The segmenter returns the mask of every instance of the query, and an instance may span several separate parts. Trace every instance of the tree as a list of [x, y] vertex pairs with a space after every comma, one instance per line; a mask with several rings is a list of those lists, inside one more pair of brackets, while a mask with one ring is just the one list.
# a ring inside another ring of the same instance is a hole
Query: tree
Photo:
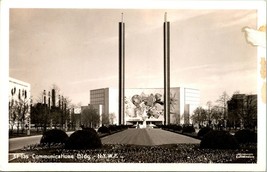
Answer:
[[109, 114], [102, 114], [102, 125], [109, 125], [110, 123], [109, 118]]
[[[34, 114], [32, 114], [32, 118], [37, 118], [32, 120], [34, 121], [41, 122], [40, 126], [43, 126], [43, 130], [46, 131], [46, 128], [49, 123], [51, 128], [52, 126], [56, 127], [60, 126], [62, 130], [65, 125], [65, 129], [67, 129], [68, 124], [70, 121], [70, 110], [72, 109], [71, 100], [67, 97], [65, 97], [59, 94], [59, 87], [54, 84], [51, 91], [46, 92], [46, 90], [43, 91], [40, 95], [37, 101], [37, 104], [42, 104], [43, 106], [44, 104], [43, 109], [39, 108], [35, 109], [35, 111], [35, 113], [41, 115], [41, 119]], [[57, 103], [55, 102], [56, 98], [57, 97], [58, 97], [58, 101]], [[43, 113], [36, 112], [38, 110], [39, 110]], [[55, 95], [57, 94], [58, 96]]]
[[216, 105], [212, 107], [211, 110], [211, 120], [214, 121], [215, 127], [218, 125], [223, 116], [223, 112], [222, 108]]
[[13, 134], [13, 129], [16, 122], [17, 116], [17, 114], [15, 110], [16, 109], [16, 105], [14, 99], [13, 100], [13, 96], [12, 94], [12, 98], [9, 102], [9, 124], [11, 127], [11, 134]]
[[220, 95], [219, 99], [215, 101], [218, 103], [218, 106], [222, 107], [223, 111], [223, 119], [226, 119], [227, 105], [227, 101], [230, 99], [228, 94], [226, 92], [225, 90], [222, 94], [223, 95]]
[[231, 128], [232, 126], [235, 130], [237, 126], [243, 127], [242, 117], [244, 112], [244, 99], [245, 95], [243, 94], [234, 94], [231, 99], [231, 100], [228, 101], [228, 118]]
[[211, 117], [212, 111], [211, 110], [212, 106], [212, 102], [210, 101], [209, 101], [207, 103], [207, 108], [208, 108], [206, 112], [207, 112], [207, 118], [209, 122], [209, 126], [211, 123]]
[[25, 115], [29, 112], [29, 101], [30, 101], [25, 94], [25, 92], [26, 91], [22, 90], [22, 94], [23, 95], [19, 96], [19, 100], [17, 102], [16, 109], [17, 115], [18, 113], [17, 128], [17, 133], [19, 133], [19, 126], [21, 125], [22, 130], [21, 130], [23, 134], [24, 130], [26, 117]]
[[243, 116], [244, 122], [244, 127], [247, 128], [251, 129], [255, 129], [255, 128], [257, 125], [257, 95], [248, 95], [246, 98], [245, 106], [244, 117]]
[[91, 106], [88, 107], [82, 110], [81, 115], [81, 122], [84, 127], [87, 127], [96, 128], [96, 126], [98, 126], [100, 119], [100, 117], [97, 112], [96, 109], [95, 109]]
[[[81, 112], [78, 110], [81, 109], [82, 104], [80, 101], [79, 103], [75, 105], [73, 104], [69, 107], [73, 110], [71, 110], [70, 120], [70, 124], [73, 130], [76, 128], [81, 126]], [[75, 111], [75, 109], [77, 110], [79, 111]]]
[[45, 117], [44, 119], [45, 110], [45, 106], [41, 103], [37, 103], [31, 107], [31, 123], [35, 124], [35, 128], [37, 129], [37, 133], [39, 131], [39, 127], [42, 127], [45, 122], [44, 123]]
[[206, 110], [201, 107], [198, 107], [198, 108], [194, 110], [192, 117], [191, 117], [193, 121], [193, 123], [198, 123], [199, 125], [200, 126], [204, 124], [204, 123], [207, 119], [207, 114]]
[[[20, 127], [22, 130], [20, 131], [24, 132], [24, 130], [26, 118], [30, 118], [28, 117], [30, 116], [26, 117], [26, 114], [28, 114], [30, 106], [29, 107], [30, 102], [30, 98], [28, 96], [27, 90], [21, 89], [18, 90], [18, 91], [16, 89], [15, 87], [11, 89], [11, 99], [9, 102], [9, 123], [11, 126], [11, 133], [13, 133], [13, 128], [16, 123], [17, 127], [17, 133], [19, 134]], [[17, 94], [16, 93], [16, 92], [17, 91]]]
[[234, 127], [234, 128], [238, 125], [240, 125], [241, 128], [246, 127], [244, 128], [254, 129], [257, 124], [257, 95], [256, 95], [235, 94], [234, 94], [231, 99], [231, 100], [228, 101], [228, 118], [230, 122]]
[[110, 113], [109, 116], [110, 124], [113, 125], [115, 121], [116, 117], [117, 116], [113, 113]]
[[54, 126], [56, 128], [60, 126], [58, 125], [63, 126], [59, 124], [61, 124], [62, 109], [61, 109], [58, 107], [51, 107], [50, 114], [50, 125]]
[[223, 116], [221, 120], [219, 125], [220, 125], [221, 129], [223, 128], [227, 128], [227, 101], [230, 99], [228, 94], [227, 94], [225, 90], [222, 94], [223, 95], [220, 95], [219, 99], [215, 101], [219, 104], [217, 105], [222, 108]]

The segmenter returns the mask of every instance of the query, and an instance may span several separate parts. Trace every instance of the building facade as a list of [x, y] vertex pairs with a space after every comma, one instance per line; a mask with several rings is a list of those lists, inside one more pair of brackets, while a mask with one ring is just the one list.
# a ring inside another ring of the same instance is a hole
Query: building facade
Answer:
[[[164, 124], [165, 120], [164, 115], [164, 88], [127, 88], [125, 89], [124, 120], [124, 124], [138, 124], [142, 125], [153, 124]], [[199, 106], [200, 100], [200, 91], [196, 89], [179, 87], [174, 87], [170, 89], [170, 112], [168, 115], [171, 124], [187, 124], [191, 123], [190, 117], [195, 109]], [[115, 124], [119, 124], [118, 101], [118, 89], [110, 88], [104, 88], [100, 89], [90, 90], [90, 103], [98, 112], [100, 107], [102, 109], [102, 113], [107, 115], [108, 113], [110, 119], [110, 123]]]
[[31, 88], [30, 84], [10, 77], [9, 80], [9, 128], [11, 129], [15, 129], [25, 127], [26, 123], [29, 128], [30, 126], [30, 114], [31, 94]]

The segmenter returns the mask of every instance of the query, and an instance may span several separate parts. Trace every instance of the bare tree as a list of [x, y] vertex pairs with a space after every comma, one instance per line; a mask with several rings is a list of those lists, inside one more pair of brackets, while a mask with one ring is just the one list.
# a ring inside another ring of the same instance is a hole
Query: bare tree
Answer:
[[27, 96], [27, 92], [26, 90], [22, 90], [20, 94], [19, 92], [19, 98], [17, 102], [16, 109], [18, 116], [18, 121], [17, 126], [18, 132], [19, 134], [19, 126], [21, 125], [22, 130], [22, 134], [24, 132], [25, 122], [26, 116], [25, 115], [29, 112], [29, 108], [30, 100]]
[[227, 116], [227, 103], [230, 98], [228, 94], [227, 95], [226, 91], [224, 91], [221, 96], [220, 96], [218, 100], [215, 101], [219, 104], [217, 105], [220, 106], [222, 108], [223, 112], [223, 125], [225, 129], [227, 126], [227, 120], [226, 122]]
[[198, 123], [199, 126], [203, 125], [204, 123], [207, 119], [207, 114], [206, 110], [201, 107], [198, 107], [198, 108], [194, 110], [192, 117], [191, 117], [193, 121], [193, 123]]
[[15, 125], [17, 119], [16, 106], [15, 101], [12, 99], [9, 103], [9, 124], [11, 128], [11, 134], [13, 134], [14, 125]]
[[[29, 107], [30, 102], [30, 98], [28, 95], [27, 90], [22, 89], [18, 89], [18, 91], [15, 87], [11, 89], [11, 99], [9, 103], [9, 123], [11, 126], [11, 133], [13, 133], [13, 128], [16, 123], [17, 127], [17, 132], [18, 134], [21, 127], [23, 129], [20, 131], [24, 132], [25, 123], [26, 117], [26, 115], [29, 111], [30, 105]], [[17, 95], [16, 93], [17, 91]]]
[[116, 117], [117, 116], [113, 113], [110, 113], [109, 116], [110, 124], [112, 124], [113, 125], [115, 121]]
[[208, 109], [207, 109], [206, 113], [207, 111], [207, 116], [209, 123], [210, 126], [211, 122], [211, 114], [212, 102], [210, 101], [209, 100], [206, 104]]
[[110, 123], [109, 118], [109, 114], [102, 114], [102, 125], [109, 125]]
[[215, 128], [218, 129], [218, 128], [221, 123], [222, 125], [221, 120], [223, 117], [223, 110], [220, 106], [216, 105], [212, 107], [211, 110], [211, 119], [213, 122]]
[[81, 122], [84, 127], [88, 127], [95, 128], [98, 126], [100, 119], [100, 117], [95, 109], [91, 106], [88, 107], [82, 110], [81, 115]]

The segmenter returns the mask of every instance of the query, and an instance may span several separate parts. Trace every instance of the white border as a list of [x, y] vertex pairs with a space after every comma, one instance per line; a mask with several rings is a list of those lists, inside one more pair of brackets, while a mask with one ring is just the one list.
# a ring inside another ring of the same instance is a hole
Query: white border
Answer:
[[[189, 163], [185, 164], [130, 164], [120, 163], [112, 164], [108, 163], [96, 164], [62, 163], [52, 164], [48, 163], [38, 164], [29, 164], [31, 163], [22, 164], [8, 163], [8, 139], [8, 122], [8, 117], [3, 114], [8, 114], [8, 104], [2, 102], [8, 102], [8, 89], [9, 43], [9, 9], [13, 8], [88, 8], [95, 9], [99, 8], [104, 9], [257, 9], [259, 18], [258, 21], [258, 25], [266, 24], [266, 2], [253, 0], [245, 1], [192, 1], [158, 0], [75, 0], [72, 1], [68, 0], [62, 1], [44, 0], [2, 0], [1, 3], [1, 52], [0, 67], [1, 71], [0, 75], [1, 83], [0, 95], [1, 95], [0, 107], [1, 111], [1, 132], [0, 139], [2, 142], [0, 152], [0, 170], [10, 171], [13, 170], [48, 170], [59, 171], [66, 170], [85, 171], [92, 170], [96, 171], [100, 170], [105, 171], [116, 171], [121, 170], [142, 171], [146, 170], [161, 171], [176, 171], [180, 170], [184, 171], [188, 170], [193, 171], [255, 171], [266, 171], [266, 109], [266, 105], [261, 102], [258, 102], [258, 125], [259, 129], [258, 154], [258, 164], [193, 164]], [[258, 60], [260, 58], [258, 54]]]

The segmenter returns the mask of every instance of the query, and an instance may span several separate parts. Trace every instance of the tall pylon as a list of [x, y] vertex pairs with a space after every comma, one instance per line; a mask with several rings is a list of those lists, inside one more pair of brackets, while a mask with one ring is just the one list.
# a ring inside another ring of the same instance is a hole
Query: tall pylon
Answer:
[[123, 21], [123, 12], [121, 15], [121, 22], [119, 22], [119, 108], [118, 106], [119, 114], [119, 124], [124, 124], [124, 115], [125, 91], [125, 24]]
[[170, 123], [170, 22], [167, 21], [167, 14], [166, 12], [164, 16], [163, 35], [164, 57], [164, 124], [166, 125]]

